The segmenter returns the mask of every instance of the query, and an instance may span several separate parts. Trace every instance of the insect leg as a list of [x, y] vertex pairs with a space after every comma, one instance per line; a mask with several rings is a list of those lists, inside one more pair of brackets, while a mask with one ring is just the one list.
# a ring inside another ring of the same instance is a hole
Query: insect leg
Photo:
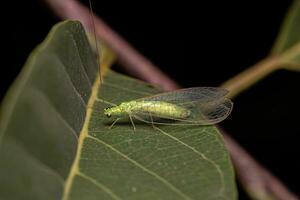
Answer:
[[152, 114], [149, 112], [150, 117], [152, 126], [154, 129], [154, 124]]
[[136, 128], [134, 124], [133, 120], [130, 114], [129, 113], [129, 117], [134, 129], [135, 132]]
[[111, 129], [114, 125], [120, 118], [118, 118], [110, 125], [109, 129]]

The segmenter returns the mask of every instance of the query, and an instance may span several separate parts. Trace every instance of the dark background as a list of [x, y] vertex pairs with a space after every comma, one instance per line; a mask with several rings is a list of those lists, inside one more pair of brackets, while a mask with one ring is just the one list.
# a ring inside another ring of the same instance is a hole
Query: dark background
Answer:
[[[258, 1], [260, 0], [233, 2], [218, 2], [214, 1], [197, 4], [185, 1], [166, 3], [150, 1], [148, 2], [122, 3], [115, 1], [105, 1], [93, 0], [93, 10], [102, 17], [118, 32], [131, 43], [141, 52], [184, 87], [201, 86], [216, 86], [267, 56], [278, 32], [281, 23], [291, 2], [290, 0], [272, 1]], [[281, 70], [268, 77], [234, 99], [235, 106], [232, 115], [220, 125], [227, 131], [261, 163], [284, 182], [292, 191], [300, 195], [299, 184], [298, 185], [300, 164], [298, 163], [300, 151], [299, 145], [300, 131], [298, 126], [300, 109], [300, 73], [290, 72]], [[51, 14], [41, 2], [31, 0], [14, 2], [3, 6], [2, 19], [1, 31], [2, 37], [1, 50], [2, 48], [0, 94], [1, 100], [9, 86], [17, 75], [32, 49], [43, 40], [52, 26], [59, 20]], [[247, 199], [244, 193], [240, 191], [240, 199]], [[115, 69], [121, 71], [120, 67], [116, 66]]]

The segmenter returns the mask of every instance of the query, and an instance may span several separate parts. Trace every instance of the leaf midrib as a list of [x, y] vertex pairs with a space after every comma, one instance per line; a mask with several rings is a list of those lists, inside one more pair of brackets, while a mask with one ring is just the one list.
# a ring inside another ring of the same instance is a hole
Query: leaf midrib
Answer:
[[88, 136], [88, 127], [92, 114], [92, 106], [96, 100], [98, 92], [98, 90], [101, 84], [100, 83], [100, 78], [98, 75], [92, 88], [90, 97], [86, 109], [87, 107], [86, 117], [79, 135], [78, 143], [77, 148], [76, 155], [69, 174], [65, 182], [64, 188], [64, 192], [62, 196], [62, 200], [67, 200], [69, 196], [74, 179], [76, 175], [79, 171], [79, 163], [82, 151], [84, 139]]

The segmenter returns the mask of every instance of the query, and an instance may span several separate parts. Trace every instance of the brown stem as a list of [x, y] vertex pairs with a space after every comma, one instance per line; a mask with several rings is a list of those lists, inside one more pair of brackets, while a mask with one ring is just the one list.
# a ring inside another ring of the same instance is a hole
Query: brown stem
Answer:
[[[229, 151], [239, 179], [242, 184], [253, 198], [264, 200], [268, 198], [283, 200], [294, 200], [298, 199], [277, 179], [273, 175], [260, 165], [239, 145], [227, 134], [222, 130], [226, 145]], [[136, 76], [151, 83], [157, 84], [161, 86], [166, 90], [171, 90], [179, 88], [179, 85], [174, 82], [163, 73], [147, 59], [140, 54], [130, 45], [125, 41], [106, 24], [99, 18], [95, 16], [96, 32], [98, 37], [105, 41], [107, 45], [115, 51], [118, 57], [118, 61], [124, 66], [127, 71]], [[75, 0], [45, 0], [45, 1], [53, 11], [57, 15], [63, 19], [75, 19], [81, 21], [88, 30], [91, 30], [91, 24], [89, 19], [90, 14], [89, 10]]]
[[226, 146], [230, 153], [239, 180], [249, 195], [254, 199], [259, 199], [264, 200], [268, 199], [285, 200], [297, 200], [298, 198], [292, 193], [274, 176], [262, 166], [257, 162], [237, 143], [227, 134], [220, 128], [222, 131]]

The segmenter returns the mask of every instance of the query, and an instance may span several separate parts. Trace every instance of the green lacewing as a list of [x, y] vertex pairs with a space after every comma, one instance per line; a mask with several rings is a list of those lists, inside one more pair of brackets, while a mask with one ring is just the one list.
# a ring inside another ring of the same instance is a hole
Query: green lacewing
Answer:
[[[169, 92], [157, 94], [155, 95], [121, 103], [118, 105], [111, 104], [114, 106], [104, 109], [104, 114], [108, 117], [114, 116], [117, 119], [111, 124], [110, 129], [120, 119], [128, 116], [135, 130], [133, 118], [140, 121], [153, 124], [184, 125], [212, 125], [223, 121], [231, 113], [233, 106], [232, 101], [225, 96], [229, 92], [225, 89], [214, 87], [195, 87], [191, 88], [181, 89]], [[91, 16], [92, 21], [97, 53], [97, 57], [99, 53], [97, 44], [94, 19], [91, 3], [91, 0], [89, 0]], [[99, 57], [96, 58], [99, 62]]]
[[232, 101], [225, 96], [229, 92], [225, 89], [214, 87], [194, 87], [192, 88], [187, 88], [159, 94], [130, 101], [120, 103], [119, 105], [114, 105], [111, 107], [104, 109], [104, 114], [108, 117], [114, 116], [116, 119], [111, 126], [111, 127], [120, 119], [127, 116], [129, 117], [135, 130], [133, 119], [153, 124], [183, 125], [212, 125], [223, 121], [231, 113], [233, 106]]

